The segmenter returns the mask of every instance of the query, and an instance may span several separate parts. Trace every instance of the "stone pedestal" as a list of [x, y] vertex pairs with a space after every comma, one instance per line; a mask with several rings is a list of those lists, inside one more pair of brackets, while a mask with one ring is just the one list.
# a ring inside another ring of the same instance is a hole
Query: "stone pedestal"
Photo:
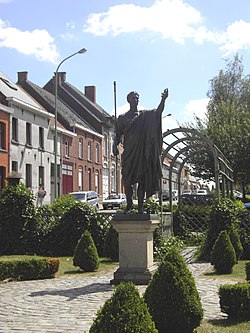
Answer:
[[122, 281], [131, 281], [137, 284], [147, 284], [151, 279], [153, 274], [157, 268], [157, 266], [153, 261], [153, 231], [158, 227], [159, 223], [157, 215], [149, 214], [115, 214], [111, 222], [111, 223], [119, 235], [119, 267], [114, 274], [114, 279], [109, 282], [112, 284], [117, 284]]

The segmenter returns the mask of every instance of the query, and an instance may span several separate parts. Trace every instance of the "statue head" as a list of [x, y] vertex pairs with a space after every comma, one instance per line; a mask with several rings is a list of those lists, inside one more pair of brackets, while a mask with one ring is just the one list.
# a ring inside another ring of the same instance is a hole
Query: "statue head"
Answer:
[[139, 100], [139, 94], [135, 91], [131, 91], [127, 96], [127, 100], [129, 104], [134, 103], [132, 102], [136, 102], [136, 106], [138, 104]]

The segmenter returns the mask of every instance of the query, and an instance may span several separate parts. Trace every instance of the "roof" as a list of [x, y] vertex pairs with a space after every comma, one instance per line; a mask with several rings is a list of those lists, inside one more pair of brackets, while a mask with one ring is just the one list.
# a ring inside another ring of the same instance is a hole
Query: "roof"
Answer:
[[[55, 112], [55, 96], [51, 93], [28, 80], [24, 81], [19, 81], [18, 84], [31, 94], [35, 99], [39, 98], [39, 102], [50, 112], [54, 114]], [[57, 108], [58, 118], [63, 118], [67, 122], [70, 127], [74, 126], [78, 124], [82, 126], [85, 131], [95, 132], [93, 128], [83, 119], [77, 114], [67, 105], [65, 104], [58, 98], [57, 101]]]
[[38, 110], [45, 112], [43, 111], [47, 111], [35, 100], [25, 91], [19, 86], [12, 81], [2, 72], [0, 72], [0, 91], [6, 98], [7, 99], [12, 100], [14, 104], [23, 104], [28, 107], [37, 109]]
[[[114, 122], [113, 117], [100, 106], [95, 102], [91, 101], [85, 94], [70, 84], [64, 79], [59, 80], [58, 90], [58, 94], [64, 102], [68, 105], [74, 105], [75, 111], [94, 127], [98, 132], [103, 133], [101, 128], [103, 124], [110, 126], [111, 124], [115, 125]], [[45, 84], [44, 89], [48, 90], [48, 91], [52, 92], [54, 88], [54, 77]]]

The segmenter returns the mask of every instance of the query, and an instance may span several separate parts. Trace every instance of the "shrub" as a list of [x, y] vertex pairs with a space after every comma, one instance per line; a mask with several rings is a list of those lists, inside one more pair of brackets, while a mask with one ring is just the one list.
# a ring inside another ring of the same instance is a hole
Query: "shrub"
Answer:
[[171, 236], [167, 239], [164, 238], [162, 234], [161, 227], [159, 227], [155, 229], [154, 234], [154, 240], [153, 244], [154, 254], [154, 259], [158, 261], [163, 261], [166, 255], [166, 254], [174, 248], [180, 249], [183, 248], [183, 244], [184, 245], [182, 241], [179, 237]]
[[234, 248], [226, 231], [224, 230], [222, 231], [221, 231], [215, 243], [211, 253], [211, 263], [214, 267], [217, 273], [220, 274], [228, 274], [232, 273], [232, 269], [233, 267], [236, 263], [236, 254]]
[[35, 258], [31, 259], [6, 261], [0, 261], [0, 280], [3, 280], [9, 278], [21, 280], [28, 280], [39, 279], [52, 278], [59, 269], [59, 260], [54, 258]]
[[209, 261], [214, 244], [219, 234], [222, 230], [226, 230], [228, 233], [233, 227], [238, 229], [240, 222], [239, 213], [242, 209], [242, 203], [237, 201], [226, 198], [222, 198], [219, 203], [215, 203], [212, 207], [208, 228], [207, 235], [204, 246], [201, 252], [200, 259]]
[[146, 289], [144, 296], [146, 302], [149, 308], [149, 311], [155, 323], [159, 333], [171, 332], [172, 333], [191, 333], [195, 327], [199, 326], [203, 316], [203, 312], [199, 295], [195, 285], [195, 282], [182, 257], [177, 249], [175, 248], [168, 252], [164, 260], [160, 265]]
[[250, 283], [239, 283], [234, 285], [224, 285], [220, 286], [219, 291], [220, 303], [221, 311], [228, 315], [228, 319], [232, 320], [241, 321], [246, 321], [250, 320]]
[[229, 233], [230, 240], [234, 248], [236, 255], [236, 263], [240, 259], [243, 252], [243, 248], [241, 243], [238, 231], [236, 228], [232, 228]]
[[241, 211], [239, 215], [240, 221], [241, 221], [239, 231], [240, 239], [242, 244], [243, 250], [243, 255], [242, 253], [241, 259], [248, 260], [250, 260], [250, 234], [249, 230], [250, 222], [250, 215], [248, 211]]
[[246, 262], [245, 264], [246, 278], [247, 281], [250, 281], [250, 262]]
[[95, 319], [90, 329], [90, 333], [128, 333], [156, 333], [158, 332], [154, 324], [148, 311], [147, 306], [132, 282], [123, 282], [117, 286], [111, 298], [105, 302], [104, 306], [99, 310]]
[[85, 230], [90, 231], [99, 252], [100, 247], [103, 247], [104, 240], [106, 236], [108, 222], [103, 218], [100, 220], [95, 208], [85, 203], [75, 201], [75, 203], [62, 217], [59, 224], [56, 225], [51, 231], [51, 235], [52, 251], [53, 255], [58, 256], [72, 256], [78, 241]]
[[26, 254], [26, 245], [27, 243], [24, 237], [25, 228], [28, 224], [33, 223], [35, 212], [35, 207], [33, 202], [34, 198], [30, 190], [25, 187], [23, 183], [19, 183], [21, 184], [5, 187], [0, 193], [0, 255], [7, 254]]
[[118, 232], [114, 229], [112, 225], [111, 225], [108, 231], [107, 236], [105, 240], [104, 252], [105, 256], [116, 262], [119, 261], [119, 239]]
[[96, 247], [94, 243], [93, 239], [89, 231], [85, 230], [82, 236], [78, 242], [74, 252], [73, 261], [74, 266], [78, 266], [83, 270], [87, 272], [91, 272], [97, 270], [99, 266], [99, 258]]

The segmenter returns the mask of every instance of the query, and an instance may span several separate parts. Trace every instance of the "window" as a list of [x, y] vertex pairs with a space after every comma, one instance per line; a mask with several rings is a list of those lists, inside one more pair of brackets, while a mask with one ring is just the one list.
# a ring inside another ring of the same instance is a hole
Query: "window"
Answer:
[[18, 119], [16, 118], [12, 118], [12, 140], [16, 141], [17, 143], [18, 141]]
[[12, 161], [12, 171], [18, 172], [18, 162], [16, 161]]
[[114, 141], [113, 137], [111, 137], [110, 144], [110, 152], [112, 156], [113, 154], [113, 145]]
[[39, 184], [37, 185], [42, 186], [46, 185], [44, 183], [44, 167], [43, 166], [39, 166]]
[[83, 138], [79, 138], [78, 150], [79, 158], [82, 159], [83, 157]]
[[99, 163], [99, 144], [96, 144], [96, 151], [95, 149], [96, 157], [96, 163]]
[[92, 142], [88, 141], [88, 160], [91, 160], [91, 143]]
[[111, 190], [114, 191], [116, 190], [115, 181], [115, 164], [112, 164], [111, 171]]
[[44, 128], [40, 127], [39, 128], [39, 148], [44, 149]]
[[0, 191], [4, 188], [5, 184], [6, 172], [6, 168], [1, 166], [0, 167]]
[[97, 170], [95, 173], [95, 190], [98, 194], [99, 190], [99, 174]]
[[107, 141], [107, 136], [108, 135], [104, 134], [103, 145], [103, 152], [104, 156], [107, 156], [108, 155], [107, 148], [108, 147], [107, 143], [108, 139]]
[[83, 190], [83, 168], [80, 166], [78, 170], [78, 190], [81, 191]]
[[27, 188], [31, 187], [32, 189], [32, 165], [30, 164], [26, 164], [26, 186]]
[[0, 123], [0, 149], [1, 149], [5, 150], [6, 148], [6, 127], [5, 123], [1, 122]]
[[69, 141], [66, 140], [65, 143], [65, 157], [69, 157]]
[[91, 190], [91, 170], [89, 167], [88, 172], [88, 190]]
[[31, 137], [32, 136], [31, 133], [31, 125], [30, 123], [26, 123], [26, 143], [27, 145], [31, 145], [32, 144]]

